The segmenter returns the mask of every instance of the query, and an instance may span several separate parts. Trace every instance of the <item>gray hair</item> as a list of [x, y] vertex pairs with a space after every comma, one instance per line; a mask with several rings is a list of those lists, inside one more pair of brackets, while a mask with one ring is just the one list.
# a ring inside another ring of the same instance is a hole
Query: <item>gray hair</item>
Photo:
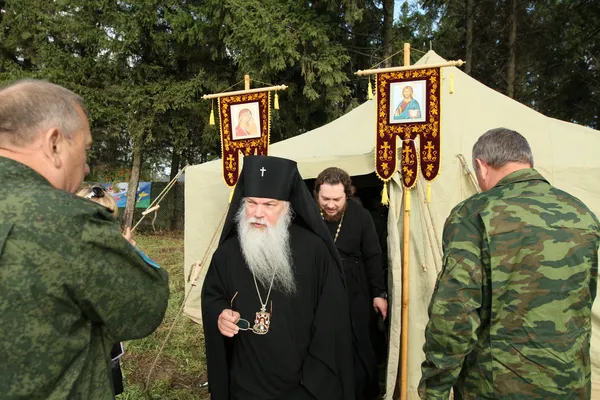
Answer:
[[30, 144], [41, 130], [57, 128], [70, 139], [73, 133], [82, 127], [82, 118], [78, 111], [80, 109], [87, 115], [82, 98], [64, 87], [40, 80], [21, 80], [0, 89], [0, 145], [5, 144], [21, 147]]
[[498, 169], [510, 162], [529, 164], [533, 167], [534, 163], [531, 149], [526, 139], [522, 135], [515, 131], [504, 128], [497, 128], [488, 131], [479, 138], [473, 147], [472, 154], [472, 160], [474, 168], [478, 169], [475, 160], [479, 159], [485, 162], [493, 168]]

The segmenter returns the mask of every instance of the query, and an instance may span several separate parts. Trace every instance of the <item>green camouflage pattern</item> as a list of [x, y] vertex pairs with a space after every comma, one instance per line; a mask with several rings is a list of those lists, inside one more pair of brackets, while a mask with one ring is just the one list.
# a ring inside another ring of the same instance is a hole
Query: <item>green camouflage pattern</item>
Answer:
[[534, 169], [525, 169], [511, 173], [490, 190], [473, 196], [455, 207], [446, 222], [443, 234], [444, 262], [429, 307], [429, 322], [426, 328], [423, 363], [419, 394], [422, 399], [448, 399], [452, 387], [456, 399], [589, 399], [591, 395], [590, 345], [591, 331], [591, 308], [596, 292], [600, 224], [592, 212], [578, 199], [552, 186]]
[[53, 187], [39, 174], [19, 163], [0, 156], [0, 398], [4, 400], [65, 400], [114, 400], [111, 370], [110, 350], [114, 343], [148, 336], [159, 326], [165, 313], [169, 294], [167, 272], [144, 262], [137, 249], [123, 238], [113, 216], [98, 204]]

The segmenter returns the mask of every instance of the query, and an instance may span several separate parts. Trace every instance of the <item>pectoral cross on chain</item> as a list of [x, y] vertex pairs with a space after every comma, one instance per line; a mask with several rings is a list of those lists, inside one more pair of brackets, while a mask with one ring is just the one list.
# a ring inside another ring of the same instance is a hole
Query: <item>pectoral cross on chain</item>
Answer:
[[265, 174], [266, 170], [263, 166], [260, 170], [261, 172], [261, 177], [264, 177], [264, 172]]

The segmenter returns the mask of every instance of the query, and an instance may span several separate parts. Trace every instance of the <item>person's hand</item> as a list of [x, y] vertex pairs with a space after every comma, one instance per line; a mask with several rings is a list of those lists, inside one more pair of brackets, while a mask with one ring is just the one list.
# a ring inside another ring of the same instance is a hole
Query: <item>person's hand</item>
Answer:
[[230, 309], [224, 309], [218, 318], [218, 329], [222, 335], [228, 337], [232, 337], [238, 333], [239, 328], [236, 324], [240, 318], [240, 314]]
[[373, 299], [373, 306], [376, 312], [381, 313], [384, 321], [386, 319], [387, 315], [388, 304], [386, 299], [379, 297], [377, 297]]
[[136, 243], [134, 239], [133, 241], [131, 230], [131, 226], [130, 228], [129, 226], [125, 228], [125, 233], [123, 233], [123, 237], [134, 246], [136, 246]]

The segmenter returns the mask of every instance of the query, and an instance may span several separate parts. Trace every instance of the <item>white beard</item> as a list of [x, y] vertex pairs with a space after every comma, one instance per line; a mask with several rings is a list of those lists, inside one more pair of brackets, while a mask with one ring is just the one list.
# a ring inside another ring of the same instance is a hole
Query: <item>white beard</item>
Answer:
[[[294, 294], [296, 289], [291, 253], [289, 228], [292, 220], [293, 212], [289, 203], [275, 226], [270, 226], [266, 219], [257, 219], [253, 217], [248, 220], [246, 216], [245, 202], [243, 202], [236, 216], [239, 239], [243, 256], [248, 266], [253, 273], [256, 279], [262, 283], [263, 287], [269, 288], [273, 278], [273, 288], [288, 295]], [[259, 223], [267, 226], [262, 229], [254, 228], [250, 223]]]

